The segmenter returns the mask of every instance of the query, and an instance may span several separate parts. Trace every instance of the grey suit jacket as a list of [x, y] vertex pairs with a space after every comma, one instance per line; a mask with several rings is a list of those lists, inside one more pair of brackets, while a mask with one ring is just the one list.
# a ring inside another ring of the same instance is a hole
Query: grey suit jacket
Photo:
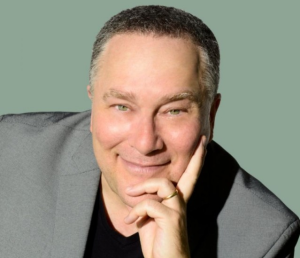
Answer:
[[[91, 135], [89, 131], [90, 111], [81, 113], [38, 113], [4, 116], [0, 117], [0, 257], [11, 258], [41, 258], [75, 258], [83, 257], [100, 176], [100, 171], [93, 155]], [[236, 161], [216, 143], [212, 142], [208, 147], [208, 152], [202, 172], [188, 206], [188, 230], [192, 257], [232, 258], [265, 257], [293, 257], [293, 251], [300, 232], [300, 223], [298, 218], [275, 196], [258, 181], [241, 169]]]

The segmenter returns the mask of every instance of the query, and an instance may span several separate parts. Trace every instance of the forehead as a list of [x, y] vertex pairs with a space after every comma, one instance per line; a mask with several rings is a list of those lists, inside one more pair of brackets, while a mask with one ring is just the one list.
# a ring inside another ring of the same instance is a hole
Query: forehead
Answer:
[[166, 36], [159, 36], [152, 34], [128, 33], [122, 33], [114, 36], [106, 43], [103, 51], [100, 57], [100, 66], [107, 64], [116, 63], [116, 62], [121, 64], [129, 61], [139, 61], [139, 66], [147, 61], [158, 62], [163, 65], [171, 61], [178, 61], [172, 64], [177, 64], [179, 65], [185, 63], [189, 65], [188, 67], [194, 68], [199, 62], [199, 55], [200, 51], [198, 47], [193, 44], [192, 41], [186, 38], [177, 38]]
[[173, 88], [188, 87], [196, 85], [198, 91], [200, 82], [199, 77], [199, 49], [190, 41], [186, 39], [163, 36], [145, 35], [133, 33], [114, 35], [107, 43], [101, 55], [98, 70], [96, 81], [96, 85], [101, 84], [99, 85], [103, 90], [103, 87], [117, 87], [128, 88], [138, 85], [149, 91], [149, 87], [157, 86], [157, 90], [172, 90]]

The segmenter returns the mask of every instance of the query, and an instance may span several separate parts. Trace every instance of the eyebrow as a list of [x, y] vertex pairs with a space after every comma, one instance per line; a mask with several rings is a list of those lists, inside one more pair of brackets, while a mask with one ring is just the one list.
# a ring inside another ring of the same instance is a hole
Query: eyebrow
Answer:
[[[183, 100], [187, 99], [193, 102], [200, 103], [200, 93], [195, 91], [184, 91], [186, 92], [182, 92], [172, 95], [168, 95], [163, 97], [162, 100], [165, 103]], [[106, 101], [108, 97], [113, 97], [129, 101], [135, 101], [136, 99], [136, 97], [134, 93], [130, 92], [124, 92], [113, 89], [110, 89], [108, 93], [107, 91], [103, 96], [103, 100]]]
[[134, 101], [136, 98], [134, 94], [130, 92], [122, 92], [114, 89], [110, 89], [108, 93], [107, 91], [103, 96], [103, 100], [106, 101], [108, 97], [113, 97], [121, 99], [130, 101]]
[[163, 100], [167, 102], [170, 102], [183, 100], [187, 99], [193, 101], [193, 102], [197, 102], [199, 101], [199, 97], [197, 93], [196, 95], [196, 92], [188, 91], [184, 92], [182, 92], [174, 95], [168, 96], [163, 97]]

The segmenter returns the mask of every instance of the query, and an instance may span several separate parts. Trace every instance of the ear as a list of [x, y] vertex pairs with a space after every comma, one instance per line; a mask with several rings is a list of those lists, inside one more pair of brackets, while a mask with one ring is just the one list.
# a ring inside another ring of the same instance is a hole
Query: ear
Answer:
[[210, 135], [208, 143], [209, 142], [213, 139], [213, 137], [214, 127], [216, 114], [220, 104], [221, 100], [221, 94], [217, 94], [214, 99], [211, 105], [210, 112]]
[[89, 84], [87, 87], [88, 96], [90, 99], [91, 101], [92, 99], [91, 87]]
[[[87, 87], [88, 96], [90, 99], [91, 101], [92, 99], [91, 87], [89, 84]], [[92, 132], [92, 110], [91, 110], [90, 125], [90, 132]]]

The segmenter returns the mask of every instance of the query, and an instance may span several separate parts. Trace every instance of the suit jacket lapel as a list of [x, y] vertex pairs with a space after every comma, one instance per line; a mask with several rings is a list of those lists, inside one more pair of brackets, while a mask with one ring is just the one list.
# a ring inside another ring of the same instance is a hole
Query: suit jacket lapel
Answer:
[[218, 217], [222, 210], [226, 202], [232, 187], [234, 180], [239, 169], [238, 163], [216, 143], [212, 141], [207, 147], [207, 153], [204, 165], [198, 181], [188, 205], [187, 213], [189, 240], [192, 257], [217, 257], [219, 233]]
[[100, 173], [97, 163], [94, 157], [92, 145], [92, 139], [91, 134], [85, 131], [82, 143], [81, 144], [72, 156], [72, 166], [67, 173], [60, 174], [58, 189], [56, 208], [54, 233], [53, 236], [53, 246], [51, 254], [51, 257], [67, 257], [78, 258], [83, 256], [93, 210], [96, 194], [98, 189]]

